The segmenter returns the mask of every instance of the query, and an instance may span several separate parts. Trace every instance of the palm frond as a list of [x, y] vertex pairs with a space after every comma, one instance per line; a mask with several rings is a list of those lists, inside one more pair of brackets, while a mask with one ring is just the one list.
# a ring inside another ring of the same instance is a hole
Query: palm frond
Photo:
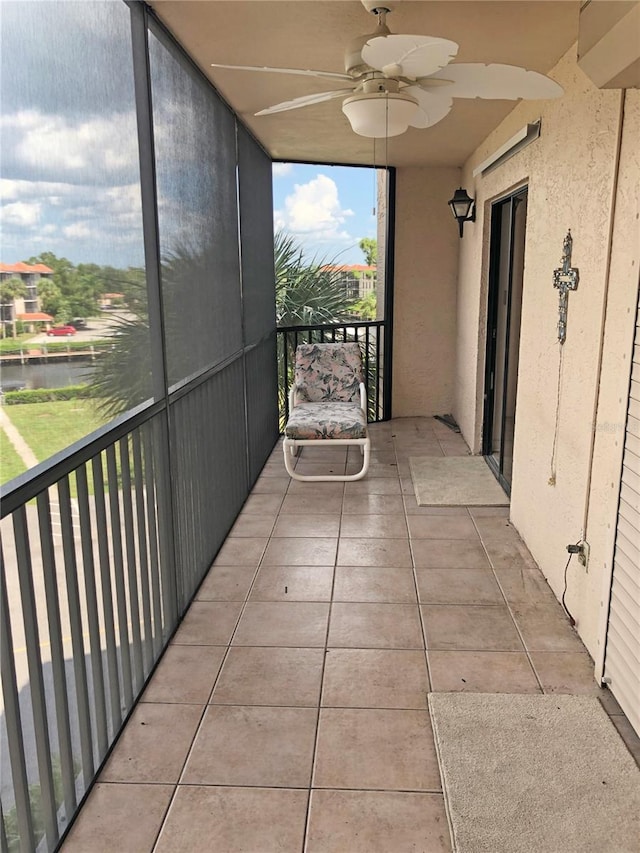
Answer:
[[278, 326], [330, 324], [349, 319], [353, 302], [344, 284], [344, 274], [335, 259], [321, 258], [306, 259], [303, 250], [292, 236], [280, 231], [275, 234], [274, 244], [276, 279], [276, 316]]

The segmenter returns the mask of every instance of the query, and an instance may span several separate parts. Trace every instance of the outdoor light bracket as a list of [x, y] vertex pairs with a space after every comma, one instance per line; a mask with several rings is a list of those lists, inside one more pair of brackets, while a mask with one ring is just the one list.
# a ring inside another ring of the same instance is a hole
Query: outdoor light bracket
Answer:
[[[459, 187], [455, 192], [453, 198], [449, 200], [448, 204], [450, 207], [453, 215], [459, 226], [459, 235], [462, 239], [464, 222], [475, 222], [475, 210], [476, 206], [475, 199], [471, 198], [463, 188]], [[466, 206], [466, 212], [463, 211]]]

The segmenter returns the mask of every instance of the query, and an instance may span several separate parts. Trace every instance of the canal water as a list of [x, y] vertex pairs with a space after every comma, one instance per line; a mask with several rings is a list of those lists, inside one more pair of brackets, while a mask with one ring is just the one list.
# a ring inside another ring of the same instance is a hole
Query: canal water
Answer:
[[0, 386], [4, 391], [17, 390], [23, 388], [29, 389], [66, 387], [70, 385], [85, 384], [90, 382], [94, 369], [92, 361], [88, 359], [70, 362], [38, 363], [2, 365], [0, 369]]

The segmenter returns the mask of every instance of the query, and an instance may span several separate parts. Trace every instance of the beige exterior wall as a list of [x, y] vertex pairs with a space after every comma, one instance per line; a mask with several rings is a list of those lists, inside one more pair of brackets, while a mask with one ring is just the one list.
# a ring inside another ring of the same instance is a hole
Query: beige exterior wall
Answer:
[[[584, 538], [592, 545], [588, 572], [573, 560], [568, 575], [567, 602], [577, 621], [577, 629], [593, 657], [598, 659], [610, 570], [620, 474], [620, 467], [640, 258], [640, 91], [597, 90], [577, 67], [575, 46], [550, 74], [565, 87], [565, 95], [556, 101], [519, 104], [465, 164], [463, 184], [477, 200], [477, 223], [466, 227], [461, 247], [457, 321], [457, 350], [455, 415], [472, 450], [480, 453], [486, 313], [490, 202], [526, 183], [529, 188], [511, 517], [558, 597], [562, 594], [567, 545]], [[559, 402], [557, 392], [561, 348], [557, 340], [558, 294], [552, 284], [553, 270], [560, 265], [563, 239], [570, 228], [573, 236], [573, 265], [580, 269], [579, 289], [569, 295], [568, 332], [563, 350]], [[473, 169], [529, 121], [543, 119], [540, 138], [485, 177], [472, 178]], [[556, 434], [555, 463], [551, 466]]]
[[451, 413], [454, 401], [456, 296], [459, 242], [457, 226], [447, 206], [447, 202], [460, 182], [460, 170], [455, 168], [397, 168], [395, 247], [393, 371], [393, 389], [392, 412], [394, 417], [421, 416]]

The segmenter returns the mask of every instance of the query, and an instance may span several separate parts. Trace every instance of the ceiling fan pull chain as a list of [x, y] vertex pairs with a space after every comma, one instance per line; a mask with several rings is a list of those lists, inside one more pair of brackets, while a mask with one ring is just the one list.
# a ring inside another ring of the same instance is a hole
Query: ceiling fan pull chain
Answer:
[[388, 146], [389, 136], [388, 132], [389, 122], [389, 101], [387, 97], [386, 102], [386, 121], [385, 144], [385, 168], [388, 169]]
[[[373, 200], [372, 215], [376, 217], [377, 194], [377, 187], [378, 186], [374, 185], [373, 192]], [[376, 167], [376, 137], [372, 137], [373, 145], [373, 164], [374, 174], [377, 174]]]

